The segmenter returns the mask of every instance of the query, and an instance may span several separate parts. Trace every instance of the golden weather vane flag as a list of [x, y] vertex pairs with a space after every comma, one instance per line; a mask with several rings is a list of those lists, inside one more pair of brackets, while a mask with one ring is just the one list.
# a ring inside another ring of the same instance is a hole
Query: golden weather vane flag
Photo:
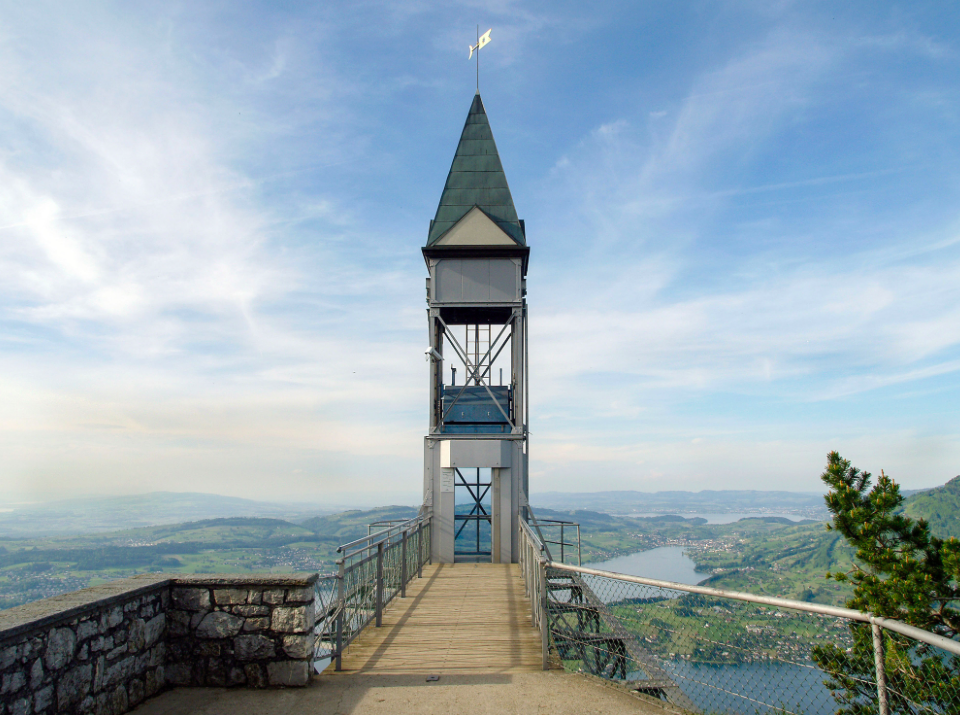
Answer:
[[487, 30], [482, 36], [479, 33], [479, 26], [477, 26], [477, 44], [469, 46], [470, 53], [468, 57], [468, 60], [472, 58], [475, 51], [477, 54], [477, 67], [476, 71], [477, 85], [477, 93], [479, 93], [479, 50], [490, 42], [490, 36], [492, 28]]
[[483, 35], [478, 37], [476, 45], [469, 46], [470, 53], [469, 54], [468, 59], [472, 59], [474, 52], [478, 51], [491, 41], [490, 35], [492, 28], [486, 31]]

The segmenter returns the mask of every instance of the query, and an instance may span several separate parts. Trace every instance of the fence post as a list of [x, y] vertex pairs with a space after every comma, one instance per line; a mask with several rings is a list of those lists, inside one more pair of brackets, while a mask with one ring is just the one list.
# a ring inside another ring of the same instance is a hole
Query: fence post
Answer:
[[405, 529], [402, 533], [401, 542], [401, 585], [400, 592], [401, 598], [406, 598], [407, 568], [407, 532]]
[[346, 609], [345, 600], [345, 563], [341, 560], [339, 564], [338, 591], [338, 601], [339, 615], [337, 619], [335, 666], [335, 671], [341, 671], [342, 661], [342, 651], [344, 618]]
[[879, 715], [889, 715], [889, 707], [887, 693], [887, 687], [885, 671], [885, 661], [882, 631], [879, 625], [875, 623], [873, 617], [870, 618], [873, 639], [874, 655], [877, 687], [878, 695]]
[[383, 559], [384, 551], [382, 540], [377, 546], [376, 573], [376, 580], [375, 609], [376, 627], [381, 627], [382, 623], [383, 601]]
[[565, 542], [564, 535], [564, 525], [562, 522], [560, 525], [560, 535], [561, 563], [565, 563], [564, 553], [565, 545], [564, 540]]
[[542, 670], [549, 670], [549, 618], [547, 610], [548, 606], [548, 601], [546, 583], [546, 564], [541, 562], [539, 570], [540, 592], [540, 616], [541, 640]]
[[422, 578], [423, 554], [423, 536], [424, 530], [422, 521], [418, 524], [417, 549], [417, 559], [418, 569], [417, 567], [418, 578]]

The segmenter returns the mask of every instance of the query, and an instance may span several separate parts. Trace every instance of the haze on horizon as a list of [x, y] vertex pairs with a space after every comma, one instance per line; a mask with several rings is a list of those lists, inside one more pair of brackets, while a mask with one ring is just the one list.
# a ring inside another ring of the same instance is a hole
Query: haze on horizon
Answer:
[[481, 57], [480, 87], [519, 214], [526, 222], [530, 260], [531, 491], [762, 489], [816, 492], [829, 449], [910, 489], [937, 486], [960, 472], [960, 75], [960, 9], [940, 4], [854, 2], [839, 7], [806, 3], [564, 2], [294, 4], [55, 3], [2, 3], [0, 47], [0, 496], [9, 501], [165, 491], [221, 493], [254, 499], [340, 503], [409, 502], [421, 493], [426, 390], [423, 246], [474, 90], [474, 66], [466, 57], [477, 23], [494, 31]]

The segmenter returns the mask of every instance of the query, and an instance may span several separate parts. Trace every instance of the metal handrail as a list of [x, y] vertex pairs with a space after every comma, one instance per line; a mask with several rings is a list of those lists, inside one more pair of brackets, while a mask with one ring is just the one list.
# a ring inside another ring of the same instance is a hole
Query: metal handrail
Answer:
[[334, 582], [337, 596], [316, 613], [314, 651], [316, 660], [331, 657], [340, 671], [343, 651], [371, 621], [381, 626], [383, 610], [394, 597], [406, 597], [406, 584], [415, 577], [421, 577], [424, 564], [430, 562], [430, 550], [432, 516], [428, 508], [421, 507], [417, 517], [397, 523], [390, 527], [340, 546], [337, 551], [343, 555], [337, 560], [338, 574], [317, 580], [317, 598], [322, 600], [321, 581]]
[[545, 566], [554, 569], [602, 577], [654, 587], [748, 602], [805, 612], [837, 617], [880, 626], [942, 649], [960, 656], [960, 642], [909, 625], [897, 620], [878, 616], [859, 610], [781, 598], [761, 596], [748, 593], [639, 577], [624, 574], [553, 562], [544, 562]]
[[569, 636], [562, 629], [556, 630], [550, 623], [550, 587], [547, 576], [547, 569], [569, 573], [584, 591], [591, 590], [578, 576], [589, 576], [686, 593], [702, 595], [845, 619], [870, 625], [873, 633], [874, 663], [877, 693], [880, 715], [888, 715], [890, 711], [883, 641], [881, 629], [886, 629], [960, 657], [960, 642], [907, 624], [895, 619], [883, 617], [859, 610], [741, 592], [640, 577], [555, 562], [547, 556], [545, 546], [528, 524], [521, 520], [519, 532], [521, 544], [520, 553], [522, 574], [531, 603], [531, 619], [534, 625], [540, 627], [544, 670], [550, 666], [548, 656], [551, 634], [563, 640]]
[[414, 526], [423, 518], [422, 514], [385, 529], [354, 540], [341, 545], [337, 549], [337, 553], [342, 553], [347, 549], [364, 542], [372, 542], [342, 557], [341, 560], [350, 556], [364, 549], [373, 547], [392, 536], [410, 526]]
[[[577, 553], [578, 565], [582, 564], [581, 542], [580, 535], [580, 523], [566, 520], [550, 519], [537, 519], [537, 523], [544, 526], [560, 526], [560, 532], [559, 540], [553, 540], [545, 539], [543, 543], [556, 545], [560, 547], [560, 563], [565, 562], [565, 547], [576, 547]], [[564, 540], [564, 527], [568, 526], [576, 528], [577, 537], [575, 542]]]

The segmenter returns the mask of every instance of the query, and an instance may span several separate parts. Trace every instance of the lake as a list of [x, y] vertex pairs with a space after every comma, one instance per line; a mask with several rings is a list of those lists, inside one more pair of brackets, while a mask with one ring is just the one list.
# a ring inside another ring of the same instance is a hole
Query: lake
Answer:
[[666, 546], [618, 557], [600, 562], [584, 564], [592, 568], [641, 577], [670, 581], [691, 585], [695, 585], [707, 578], [710, 574], [696, 573], [694, 561], [684, 553], [684, 546]]
[[[725, 713], [762, 712], [780, 707], [796, 712], [811, 713], [833, 713], [836, 707], [829, 692], [823, 684], [824, 674], [815, 668], [785, 663], [751, 663], [724, 665], [700, 664], [682, 660], [667, 659], [658, 661], [696, 706], [706, 712]], [[684, 553], [684, 546], [662, 547], [585, 565], [595, 569], [692, 585], [704, 580], [709, 575], [696, 572], [693, 560]], [[612, 600], [605, 594], [598, 594], [606, 601]], [[642, 677], [640, 673], [632, 673], [631, 678]]]

